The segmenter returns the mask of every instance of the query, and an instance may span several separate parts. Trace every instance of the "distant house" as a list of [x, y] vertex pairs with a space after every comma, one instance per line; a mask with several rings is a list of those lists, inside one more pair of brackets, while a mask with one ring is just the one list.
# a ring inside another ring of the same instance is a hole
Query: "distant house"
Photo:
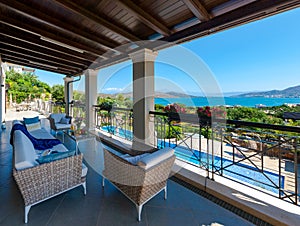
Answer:
[[283, 119], [286, 120], [290, 119], [295, 120], [300, 120], [300, 112], [284, 112], [283, 115]]
[[32, 74], [35, 70], [35, 69], [22, 66], [10, 63], [6, 63], [8, 71], [9, 70], [14, 70], [14, 71], [19, 73], [26, 72], [32, 72]]

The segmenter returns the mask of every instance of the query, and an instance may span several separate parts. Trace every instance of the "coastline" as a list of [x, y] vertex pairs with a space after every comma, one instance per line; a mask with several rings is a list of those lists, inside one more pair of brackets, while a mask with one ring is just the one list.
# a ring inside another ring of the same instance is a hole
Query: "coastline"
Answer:
[[254, 97], [200, 97], [179, 97], [177, 98], [155, 98], [155, 104], [167, 105], [173, 103], [178, 103], [186, 105], [188, 107], [200, 107], [209, 105], [210, 106], [221, 106], [219, 105], [234, 106], [254, 107], [257, 105], [263, 105], [267, 107], [278, 106], [286, 104], [300, 104], [300, 98], [276, 98]]

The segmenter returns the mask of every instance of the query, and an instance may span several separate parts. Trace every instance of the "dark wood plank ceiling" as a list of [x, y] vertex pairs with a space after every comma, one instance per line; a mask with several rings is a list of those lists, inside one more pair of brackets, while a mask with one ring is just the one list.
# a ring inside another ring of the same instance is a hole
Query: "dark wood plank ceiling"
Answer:
[[300, 6], [299, 0], [208, 0], [113, 0], [15, 0], [0, 0], [0, 54], [3, 62], [8, 62], [69, 75], [78, 75], [88, 68], [100, 68], [128, 59], [128, 54], [140, 48], [146, 48], [160, 49], [166, 47], [162, 42], [143, 42], [147, 40], [155, 40], [169, 42], [177, 44], [239, 25], [256, 20]]

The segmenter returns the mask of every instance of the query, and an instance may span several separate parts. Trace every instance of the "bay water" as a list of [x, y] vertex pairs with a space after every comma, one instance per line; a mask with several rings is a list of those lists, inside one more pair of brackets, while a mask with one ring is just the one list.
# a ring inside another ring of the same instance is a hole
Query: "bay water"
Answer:
[[184, 104], [187, 106], [199, 107], [208, 105], [211, 106], [228, 105], [233, 106], [240, 105], [238, 106], [253, 107], [260, 104], [263, 105], [270, 107], [271, 106], [279, 106], [285, 104], [300, 104], [300, 98], [277, 98], [255, 97], [222, 97], [224, 98], [218, 97], [182, 97], [178, 98], [155, 98], [155, 104], [167, 105], [173, 103], [177, 103]]

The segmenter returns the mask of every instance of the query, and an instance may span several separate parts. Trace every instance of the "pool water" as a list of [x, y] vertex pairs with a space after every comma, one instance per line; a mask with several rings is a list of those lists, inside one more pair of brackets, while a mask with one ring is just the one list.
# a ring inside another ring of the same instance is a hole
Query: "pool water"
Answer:
[[108, 132], [114, 135], [131, 140], [133, 139], [133, 135], [132, 131], [127, 130], [120, 128], [117, 129], [115, 126], [102, 126], [101, 129], [102, 130], [106, 132]]
[[229, 177], [235, 180], [241, 181], [246, 183], [272, 192], [278, 194], [278, 189], [275, 187], [279, 187], [279, 179], [282, 190], [284, 187], [285, 176], [278, 177], [280, 175], [264, 169], [263, 173], [258, 169], [256, 167], [241, 163], [236, 163], [232, 165], [233, 161], [228, 159], [217, 156], [212, 157], [212, 155], [202, 152], [195, 150], [189, 150], [186, 148], [179, 146], [176, 147], [176, 145], [161, 141], [159, 148], [169, 146], [175, 149], [175, 153], [177, 157], [182, 160], [193, 164], [197, 166], [202, 166], [206, 167], [208, 166], [211, 171], [212, 167], [212, 162], [213, 160], [214, 170], [221, 170], [221, 165], [223, 168], [223, 176]]
[[[213, 162], [214, 170], [221, 170], [221, 166], [223, 168], [222, 172], [224, 176], [229, 177], [235, 180], [247, 183], [247, 184], [264, 189], [273, 193], [278, 194], [278, 189], [275, 187], [279, 187], [279, 179], [280, 181], [280, 185], [283, 190], [285, 180], [284, 176], [279, 177], [279, 175], [270, 171], [264, 170], [263, 173], [258, 169], [253, 166], [241, 163], [236, 163], [233, 165], [231, 160], [217, 156], [213, 156], [196, 150], [188, 150], [187, 148], [170, 143], [158, 140], [158, 148], [171, 147], [175, 149], [175, 153], [177, 157], [182, 160], [197, 166], [204, 167], [209, 167], [210, 171], [212, 168], [212, 160]], [[117, 129], [113, 126], [104, 126], [100, 128], [106, 132], [108, 132], [120, 137], [132, 140], [133, 136], [132, 131], [125, 130], [121, 128]]]

